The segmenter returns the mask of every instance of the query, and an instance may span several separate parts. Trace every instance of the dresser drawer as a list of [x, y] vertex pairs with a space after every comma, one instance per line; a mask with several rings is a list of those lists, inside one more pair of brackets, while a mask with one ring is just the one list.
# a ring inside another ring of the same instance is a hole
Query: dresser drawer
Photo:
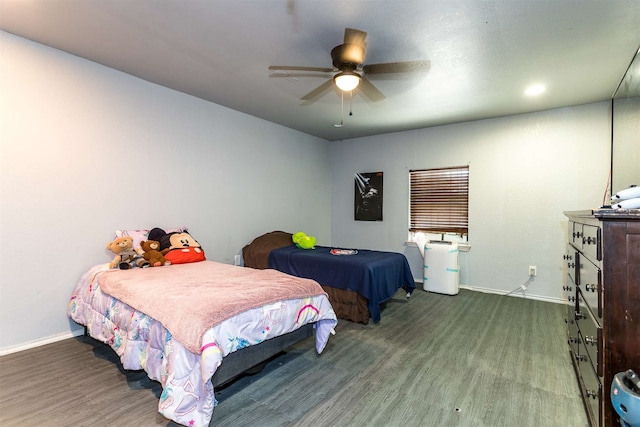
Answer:
[[566, 270], [570, 277], [570, 282], [575, 285], [576, 281], [576, 252], [574, 248], [570, 245], [568, 245], [567, 250], [563, 258], [565, 265]]
[[580, 339], [578, 326], [575, 317], [576, 313], [574, 307], [571, 305], [567, 305], [567, 311], [565, 320], [567, 324], [567, 340], [568, 344], [575, 355], [579, 354], [579, 347]]
[[582, 229], [583, 225], [579, 223], [573, 221], [569, 221], [568, 226], [568, 242], [573, 245], [579, 249], [581, 249], [582, 245]]
[[577, 327], [579, 331], [579, 343], [581, 347], [579, 354], [588, 356], [592, 369], [596, 372], [598, 376], [602, 376], [603, 372], [602, 333], [601, 325], [586, 306], [581, 292], [578, 289], [578, 298], [579, 308], [575, 315]]
[[583, 224], [582, 228], [581, 249], [593, 262], [602, 261], [602, 243], [601, 228], [598, 226]]
[[576, 254], [577, 262], [579, 266], [578, 277], [577, 281], [579, 290], [582, 292], [584, 300], [589, 307], [589, 308], [598, 318], [599, 323], [602, 324], [603, 307], [602, 288], [602, 273], [600, 268], [595, 265], [588, 259], [580, 254]]
[[602, 425], [602, 415], [601, 411], [602, 395], [603, 391], [601, 381], [595, 371], [594, 371], [590, 362], [585, 354], [589, 351], [583, 346], [584, 340], [580, 339], [579, 352], [576, 357], [578, 365], [579, 378], [581, 392], [585, 403], [588, 408], [588, 414], [593, 427]]

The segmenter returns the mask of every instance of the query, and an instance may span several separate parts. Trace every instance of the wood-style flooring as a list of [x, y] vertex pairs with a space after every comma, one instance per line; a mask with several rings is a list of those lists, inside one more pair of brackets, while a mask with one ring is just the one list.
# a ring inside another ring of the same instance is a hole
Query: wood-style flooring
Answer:
[[[409, 300], [400, 292], [384, 307], [381, 323], [364, 325], [341, 320], [322, 355], [316, 355], [312, 337], [272, 360], [258, 375], [246, 376], [215, 393], [219, 403], [213, 414], [211, 426], [399, 426], [582, 427], [588, 425], [569, 355], [564, 327], [564, 306], [540, 301], [461, 290], [457, 297], [416, 291]], [[124, 371], [115, 354], [108, 346], [86, 337], [79, 337], [0, 357], [0, 425], [7, 427], [57, 426], [176, 426], [156, 412], [161, 385], [148, 379], [144, 373]]]

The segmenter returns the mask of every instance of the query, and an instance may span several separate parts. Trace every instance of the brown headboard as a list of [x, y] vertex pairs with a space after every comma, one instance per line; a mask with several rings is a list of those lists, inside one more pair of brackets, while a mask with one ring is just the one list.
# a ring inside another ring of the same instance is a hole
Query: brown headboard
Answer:
[[286, 246], [293, 245], [292, 237], [292, 233], [289, 233], [281, 231], [272, 231], [274, 232], [267, 233], [256, 238], [242, 249], [242, 253], [245, 266], [260, 269], [268, 269], [268, 260], [269, 254], [273, 249], [277, 249]]

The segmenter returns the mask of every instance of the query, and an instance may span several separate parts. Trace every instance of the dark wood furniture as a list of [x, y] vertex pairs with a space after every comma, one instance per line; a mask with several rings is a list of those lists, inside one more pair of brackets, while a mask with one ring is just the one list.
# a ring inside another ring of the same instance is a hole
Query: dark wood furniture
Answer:
[[570, 352], [587, 414], [592, 426], [612, 426], [621, 424], [610, 400], [611, 383], [616, 373], [630, 369], [640, 372], [640, 209], [623, 210], [601, 209], [596, 210], [564, 212], [569, 219], [567, 252], [564, 256], [568, 274], [563, 289], [568, 302], [566, 321]]

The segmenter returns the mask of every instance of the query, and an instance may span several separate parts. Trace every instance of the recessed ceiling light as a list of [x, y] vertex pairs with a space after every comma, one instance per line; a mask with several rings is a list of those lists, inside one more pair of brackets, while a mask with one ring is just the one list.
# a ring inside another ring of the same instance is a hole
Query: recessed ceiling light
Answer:
[[545, 92], [546, 91], [546, 87], [544, 85], [540, 84], [534, 84], [528, 87], [527, 87], [524, 93], [528, 96], [536, 96], [541, 94]]

